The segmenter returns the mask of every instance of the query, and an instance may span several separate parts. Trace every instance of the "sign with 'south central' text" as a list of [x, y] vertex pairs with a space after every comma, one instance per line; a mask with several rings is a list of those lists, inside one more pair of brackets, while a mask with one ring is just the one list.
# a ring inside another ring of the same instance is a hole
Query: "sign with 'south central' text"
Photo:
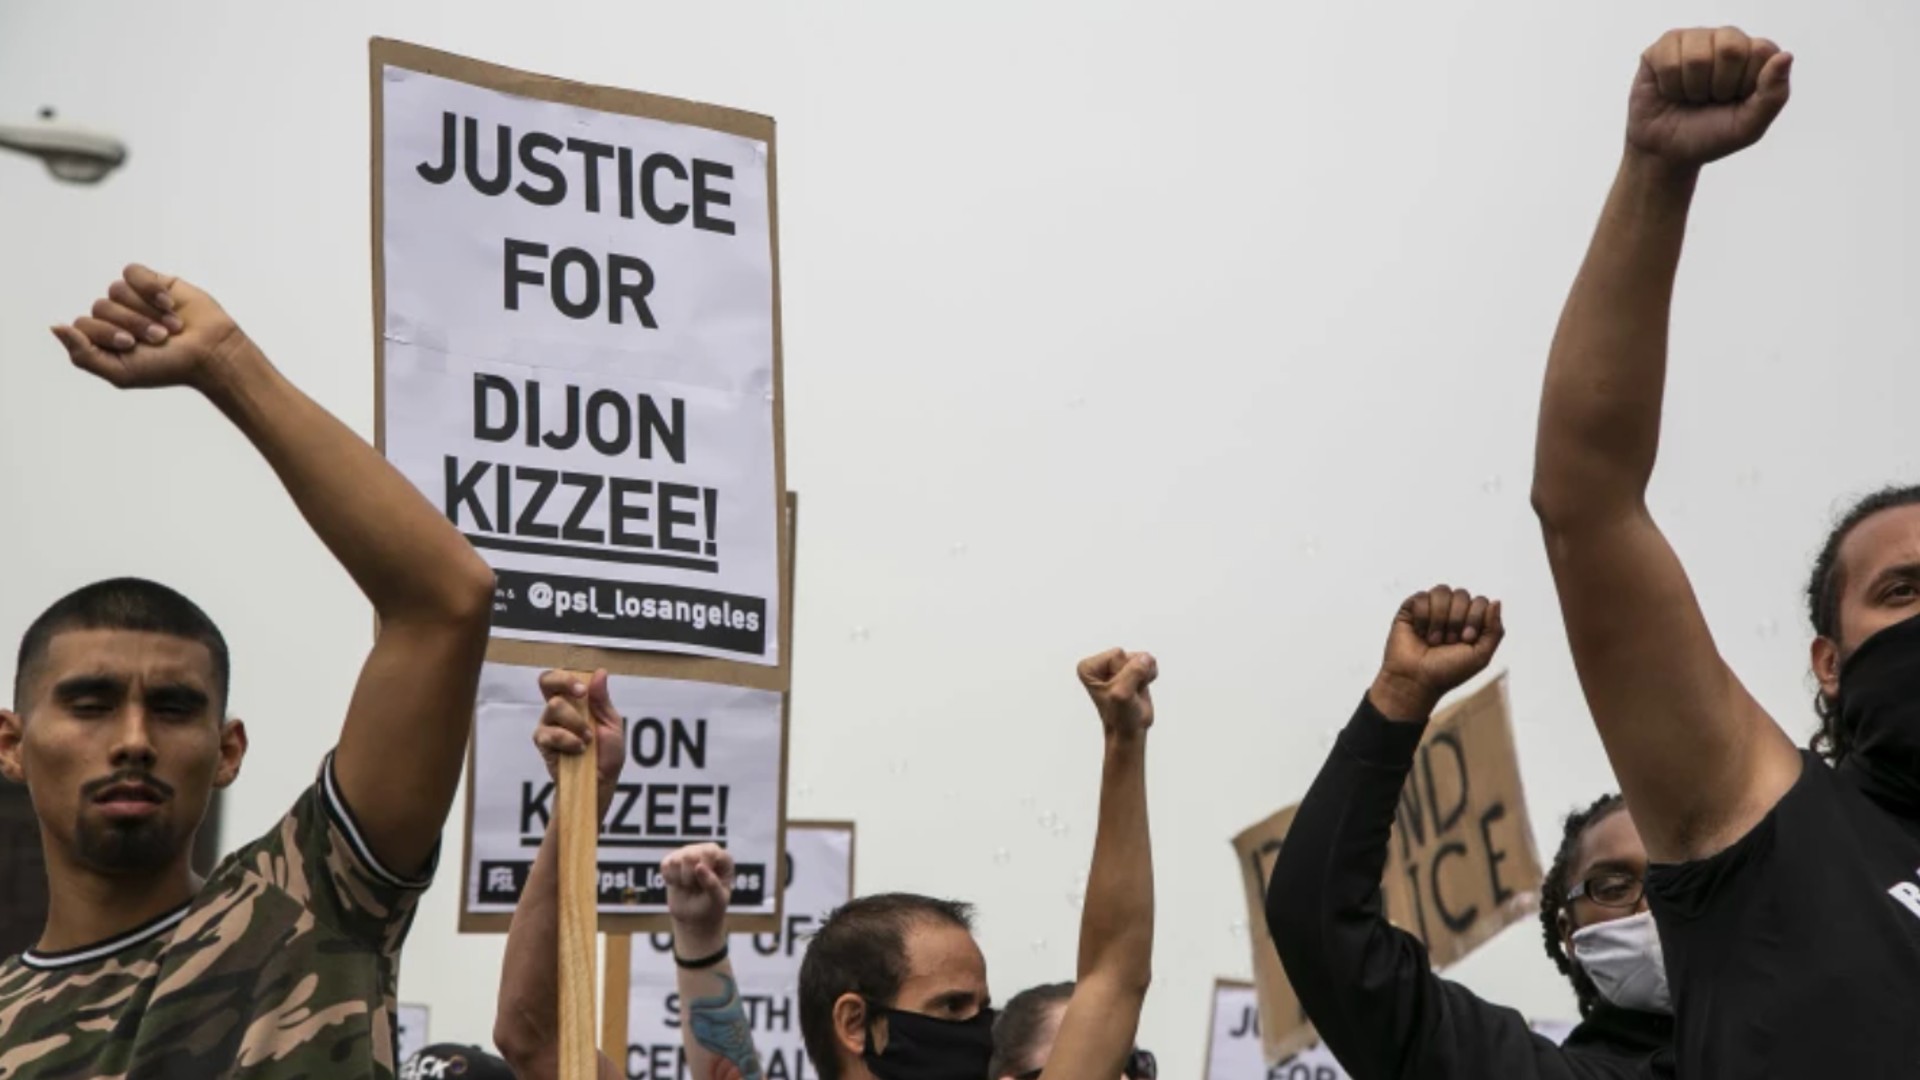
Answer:
[[[598, 836], [599, 904], [603, 931], [645, 929], [651, 923], [622, 925], [619, 916], [662, 917], [667, 895], [659, 864], [675, 849], [693, 843], [717, 843], [733, 854], [738, 872], [731, 911], [756, 926], [768, 925], [779, 909], [778, 870], [783, 819], [783, 768], [785, 725], [782, 695], [777, 692], [717, 684], [610, 675], [610, 699], [623, 718], [623, 767]], [[468, 821], [462, 900], [462, 929], [504, 931], [555, 813], [555, 786], [532, 739], [544, 709], [538, 669], [490, 663], [482, 669], [469, 770]]]
[[[728, 951], [765, 1080], [818, 1080], [820, 1070], [807, 1058], [799, 1022], [797, 986], [799, 967], [809, 939], [831, 911], [848, 902], [853, 896], [854, 827], [850, 824], [790, 822], [786, 833], [785, 908], [778, 932], [730, 935]], [[671, 934], [657, 933], [636, 939], [632, 951], [626, 1076], [669, 1079], [687, 1076], [681, 1029], [689, 1006], [678, 995]]]
[[495, 571], [494, 636], [530, 641], [683, 654], [779, 666], [783, 480], [776, 282], [772, 121], [751, 114], [555, 80], [391, 42], [374, 42], [376, 274], [380, 376], [379, 441], [386, 454], [487, 559]]

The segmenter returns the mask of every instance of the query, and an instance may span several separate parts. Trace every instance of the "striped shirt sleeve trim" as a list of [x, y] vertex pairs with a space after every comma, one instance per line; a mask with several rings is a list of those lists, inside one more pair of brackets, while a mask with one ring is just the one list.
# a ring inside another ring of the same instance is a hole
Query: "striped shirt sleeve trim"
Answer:
[[365, 841], [361, 829], [339, 790], [334, 770], [334, 756], [330, 751], [322, 767], [322, 791], [327, 810], [349, 842], [359, 859], [379, 880], [393, 887], [414, 890], [424, 889], [430, 885], [438, 858], [438, 844], [420, 876], [413, 879], [404, 878], [388, 869], [374, 854]]

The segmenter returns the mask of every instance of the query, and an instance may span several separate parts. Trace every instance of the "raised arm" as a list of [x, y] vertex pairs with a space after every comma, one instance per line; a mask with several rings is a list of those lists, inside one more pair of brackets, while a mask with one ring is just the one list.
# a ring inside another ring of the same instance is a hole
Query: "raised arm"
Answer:
[[461, 772], [490, 616], [493, 574], [452, 525], [367, 443], [285, 379], [215, 300], [188, 282], [131, 265], [85, 318], [54, 330], [76, 365], [119, 387], [192, 386], [224, 413], [268, 461], [306, 520], [374, 605], [380, 629], [351, 701], [334, 761], [334, 777], [364, 841], [384, 871], [403, 879], [419, 875], [433, 854]]
[[1321, 1038], [1355, 1080], [1448, 1080], [1497, 1076], [1514, 1080], [1544, 1080], [1574, 1076], [1558, 1047], [1534, 1035], [1518, 1011], [1485, 1002], [1463, 987], [1434, 975], [1424, 943], [1387, 922], [1381, 895], [1394, 816], [1428, 719], [1441, 698], [1485, 669], [1505, 636], [1499, 604], [1440, 585], [1409, 598], [1395, 615], [1379, 673], [1296, 812], [1268, 883], [1266, 914], [1269, 929], [1291, 986]]
[[1081, 922], [1077, 980], [1042, 1075], [1042, 1080], [1112, 1080], [1121, 1073], [1133, 1048], [1140, 1015], [1151, 980], [1154, 908], [1152, 861], [1145, 784], [1146, 736], [1154, 718], [1149, 686], [1158, 675], [1152, 655], [1115, 649], [1080, 663], [1079, 676], [1095, 704], [1103, 726], [1105, 744], [1098, 824]]
[[667, 883], [669, 912], [673, 925], [673, 951], [676, 963], [676, 981], [682, 1012], [681, 1036], [692, 1080], [761, 1080], [762, 1068], [752, 1037], [752, 1030], [727, 952], [726, 916], [736, 873], [731, 855], [717, 845], [703, 844], [678, 849], [664, 861], [661, 872]]
[[1655, 861], [1680, 861], [1712, 854], [1745, 834], [1793, 783], [1800, 766], [1797, 751], [1721, 659], [1682, 565], [1646, 509], [1645, 496], [1657, 450], [1665, 372], [1670, 301], [1699, 167], [1757, 142], [1787, 102], [1791, 57], [1772, 43], [1729, 29], [1670, 31], [1642, 56], [1631, 94], [1625, 154], [1587, 255], [1564, 308], [1548, 362], [1538, 432], [1533, 493], [1581, 684], [1636, 823]]
[[[559, 984], [558, 971], [558, 828], [548, 828], [514, 911], [507, 940], [493, 1038], [496, 1046], [521, 1080], [554, 1080], [558, 1075]], [[596, 753], [598, 816], [605, 819], [624, 760], [623, 724], [609, 699], [605, 672], [548, 671], [541, 676], [541, 688], [547, 704], [533, 738], [552, 776], [557, 756], [585, 753], [590, 738]], [[600, 1080], [614, 1080], [624, 1074], [602, 1054], [598, 1062]]]

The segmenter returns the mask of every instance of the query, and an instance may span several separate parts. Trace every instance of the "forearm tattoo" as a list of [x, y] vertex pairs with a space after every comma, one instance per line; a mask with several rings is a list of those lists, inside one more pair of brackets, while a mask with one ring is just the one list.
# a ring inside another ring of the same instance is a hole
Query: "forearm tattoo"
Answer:
[[714, 1069], [716, 1078], [735, 1074], [743, 1080], [762, 1080], [761, 1065], [753, 1042], [751, 1028], [735, 982], [729, 975], [717, 975], [725, 985], [723, 991], [715, 996], [696, 999], [690, 1004], [689, 1017], [692, 1033], [698, 1044], [721, 1059]]

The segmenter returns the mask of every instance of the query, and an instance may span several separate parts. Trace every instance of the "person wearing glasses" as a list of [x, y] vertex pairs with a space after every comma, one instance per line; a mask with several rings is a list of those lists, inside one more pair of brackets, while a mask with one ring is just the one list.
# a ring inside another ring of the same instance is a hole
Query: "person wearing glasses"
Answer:
[[[999, 1013], [994, 1026], [994, 1056], [988, 1072], [988, 1080], [1040, 1080], [1076, 984], [1070, 981], [1034, 986], [1015, 995]], [[1152, 1053], [1135, 1047], [1130, 1053], [1121, 1073], [1124, 1080], [1157, 1080], [1157, 1063]]]
[[1267, 923], [1289, 981], [1323, 1042], [1355, 1080], [1478, 1078], [1493, 1076], [1526, 1080], [1618, 1080], [1673, 1077], [1673, 1026], [1659, 945], [1642, 894], [1648, 856], [1620, 799], [1611, 795], [1569, 819], [1561, 846], [1542, 887], [1542, 917], [1548, 954], [1573, 983], [1583, 1020], [1560, 1045], [1533, 1031], [1521, 1012], [1483, 1000], [1464, 987], [1434, 975], [1423, 943], [1386, 921], [1380, 892], [1395, 811], [1428, 719], [1441, 698], [1487, 668], [1504, 635], [1500, 604], [1462, 590], [1441, 586], [1406, 599], [1395, 616], [1379, 673], [1296, 813], [1268, 884]]

